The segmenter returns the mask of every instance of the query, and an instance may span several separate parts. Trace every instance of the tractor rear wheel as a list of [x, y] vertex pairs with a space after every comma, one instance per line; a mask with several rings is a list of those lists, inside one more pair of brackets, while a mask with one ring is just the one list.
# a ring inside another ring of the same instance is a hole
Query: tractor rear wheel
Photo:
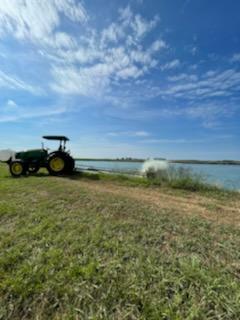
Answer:
[[59, 175], [64, 174], [67, 167], [67, 159], [65, 155], [60, 153], [57, 153], [50, 156], [47, 162], [47, 169], [50, 175]]
[[25, 164], [21, 161], [17, 160], [10, 162], [9, 166], [10, 172], [13, 177], [20, 177], [21, 175], [25, 175], [26, 173], [26, 168]]
[[66, 157], [67, 162], [65, 170], [65, 173], [70, 174], [72, 174], [75, 167], [75, 162], [73, 158], [69, 155]]

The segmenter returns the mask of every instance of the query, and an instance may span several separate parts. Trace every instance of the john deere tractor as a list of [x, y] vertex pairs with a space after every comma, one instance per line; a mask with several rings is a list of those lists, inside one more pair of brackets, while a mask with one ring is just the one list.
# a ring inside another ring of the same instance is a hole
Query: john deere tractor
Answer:
[[70, 140], [64, 136], [43, 136], [44, 139], [51, 140], [56, 140], [60, 142], [59, 149], [50, 153], [44, 148], [19, 152], [15, 153], [15, 157], [11, 157], [7, 162], [9, 166], [10, 172], [14, 177], [20, 177], [21, 175], [25, 175], [29, 173], [36, 173], [40, 168], [45, 167], [51, 175], [56, 175], [69, 174], [73, 172], [75, 166], [75, 162], [68, 151], [66, 151], [66, 142]]

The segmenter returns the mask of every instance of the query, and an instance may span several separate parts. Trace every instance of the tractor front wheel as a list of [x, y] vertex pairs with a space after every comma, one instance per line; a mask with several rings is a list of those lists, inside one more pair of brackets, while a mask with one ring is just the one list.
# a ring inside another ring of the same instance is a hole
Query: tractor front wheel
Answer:
[[10, 172], [13, 177], [20, 177], [21, 175], [25, 175], [26, 173], [26, 167], [22, 161], [19, 161], [18, 160], [10, 162], [9, 167]]
[[50, 156], [47, 163], [47, 169], [49, 173], [49, 174], [54, 175], [60, 175], [65, 173], [65, 171], [67, 164], [66, 157], [63, 155], [59, 154], [55, 154], [51, 156]]

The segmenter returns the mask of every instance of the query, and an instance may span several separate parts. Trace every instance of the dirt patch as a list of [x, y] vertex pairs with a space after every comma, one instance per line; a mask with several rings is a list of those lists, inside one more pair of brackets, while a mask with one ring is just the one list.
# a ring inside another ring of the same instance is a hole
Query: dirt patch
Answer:
[[228, 223], [236, 226], [240, 226], [240, 200], [233, 201], [229, 201], [229, 204], [222, 204], [220, 200], [210, 198], [193, 193], [189, 193], [188, 195], [169, 195], [161, 189], [146, 188], [140, 187], [133, 187], [121, 186], [113, 183], [100, 181], [65, 180], [65, 183], [76, 184], [89, 190], [99, 193], [106, 193], [121, 196], [141, 202], [147, 203], [148, 205], [162, 209], [174, 210], [174, 212], [181, 214], [192, 216], [196, 215], [215, 222], [219, 224]]

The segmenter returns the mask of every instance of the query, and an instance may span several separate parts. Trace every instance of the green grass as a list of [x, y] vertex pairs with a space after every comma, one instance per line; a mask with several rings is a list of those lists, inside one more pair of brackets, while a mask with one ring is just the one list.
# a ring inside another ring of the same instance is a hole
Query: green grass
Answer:
[[213, 192], [218, 193], [225, 190], [215, 185], [207, 183], [202, 175], [194, 173], [190, 168], [179, 167], [177, 168], [170, 165], [167, 169], [155, 168], [154, 166], [148, 168], [145, 174], [148, 179], [152, 182], [160, 186], [165, 186], [176, 189], [180, 189], [194, 192], [199, 191], [206, 192]]
[[229, 190], [206, 183], [201, 177], [188, 175], [184, 177], [176, 177], [170, 180], [159, 178], [150, 178], [145, 177], [123, 174], [111, 174], [99, 172], [95, 173], [82, 172], [74, 175], [72, 179], [94, 180], [99, 181], [115, 183], [121, 185], [132, 187], [136, 187], [159, 188], [164, 189], [164, 191], [168, 193], [181, 194], [188, 194], [194, 192], [211, 198], [215, 198], [223, 201], [231, 199], [240, 199], [240, 193], [237, 191]]
[[[26, 178], [14, 179], [10, 177], [4, 168], [0, 165], [0, 319], [67, 319], [172, 319], [240, 319], [240, 263], [240, 230], [228, 225], [217, 226], [195, 216], [185, 217], [171, 210], [161, 210], [139, 201], [138, 202], [122, 196], [117, 196], [91, 191], [69, 179], [48, 177], [43, 174]], [[91, 179], [98, 179], [100, 183], [107, 183], [110, 178], [99, 174], [94, 178], [84, 174], [82, 179], [94, 183]], [[120, 184], [130, 183], [122, 178]]]

